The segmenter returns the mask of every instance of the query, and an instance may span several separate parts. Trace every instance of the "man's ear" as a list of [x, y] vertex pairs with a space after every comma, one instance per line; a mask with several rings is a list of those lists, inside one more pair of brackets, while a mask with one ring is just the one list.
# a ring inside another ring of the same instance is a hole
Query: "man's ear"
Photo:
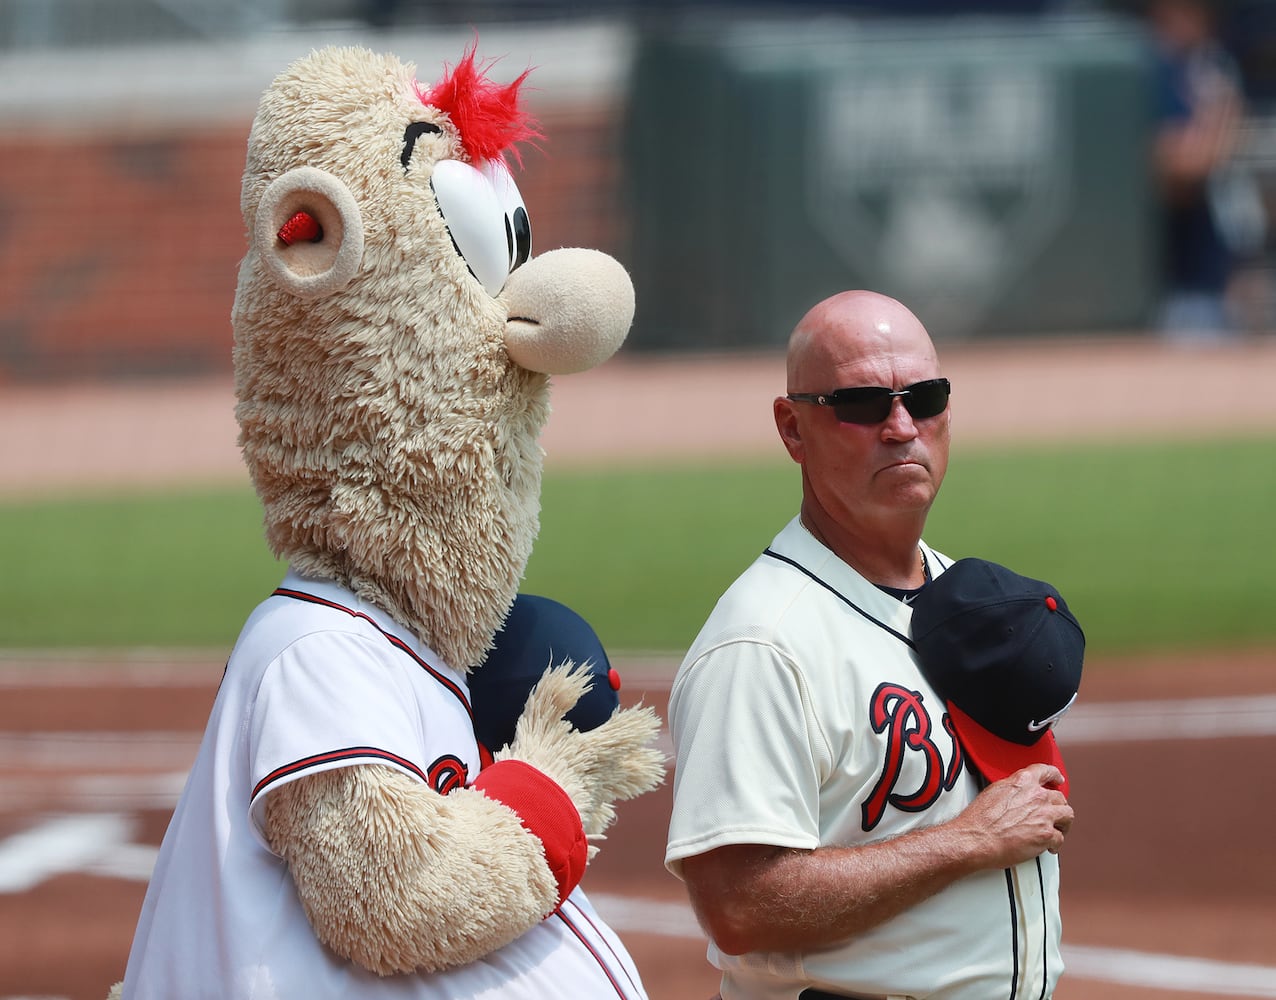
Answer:
[[801, 463], [804, 455], [803, 443], [793, 402], [781, 396], [774, 399], [773, 406], [773, 413], [778, 433], [787, 451], [795, 462]]
[[311, 167], [301, 167], [286, 172], [269, 185], [258, 204], [252, 237], [254, 246], [271, 278], [285, 291], [301, 299], [317, 299], [342, 290], [356, 274], [361, 264], [364, 247], [362, 220], [357, 202], [344, 182], [325, 171]]

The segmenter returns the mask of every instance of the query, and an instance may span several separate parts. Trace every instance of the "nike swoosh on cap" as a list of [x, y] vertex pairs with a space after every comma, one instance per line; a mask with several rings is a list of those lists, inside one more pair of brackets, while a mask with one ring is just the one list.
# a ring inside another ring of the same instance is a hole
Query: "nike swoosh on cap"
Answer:
[[1075, 693], [1065, 706], [1059, 711], [1039, 722], [1035, 720], [1031, 720], [1027, 723], [1027, 727], [1030, 732], [1038, 732], [1051, 726], [1060, 720], [1067, 711], [1071, 708], [1077, 697]]

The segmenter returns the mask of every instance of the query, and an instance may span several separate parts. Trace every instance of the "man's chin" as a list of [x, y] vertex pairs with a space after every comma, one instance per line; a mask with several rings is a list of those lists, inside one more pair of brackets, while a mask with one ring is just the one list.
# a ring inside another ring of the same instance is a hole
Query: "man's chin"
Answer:
[[889, 475], [879, 474], [878, 485], [885, 489], [885, 501], [888, 506], [900, 512], [911, 511], [926, 512], [934, 501], [938, 492], [938, 487], [928, 471], [923, 466], [893, 466]]

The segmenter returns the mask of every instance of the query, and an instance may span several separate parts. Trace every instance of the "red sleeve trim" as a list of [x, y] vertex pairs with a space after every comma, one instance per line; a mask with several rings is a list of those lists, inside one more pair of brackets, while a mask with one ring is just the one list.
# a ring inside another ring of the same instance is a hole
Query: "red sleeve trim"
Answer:
[[275, 769], [260, 780], [254, 787], [250, 798], [254, 799], [269, 786], [298, 773], [332, 763], [358, 759], [382, 760], [407, 770], [428, 784], [428, 778], [415, 763], [398, 755], [378, 748], [365, 746], [345, 748], [315, 755], [287, 764]]

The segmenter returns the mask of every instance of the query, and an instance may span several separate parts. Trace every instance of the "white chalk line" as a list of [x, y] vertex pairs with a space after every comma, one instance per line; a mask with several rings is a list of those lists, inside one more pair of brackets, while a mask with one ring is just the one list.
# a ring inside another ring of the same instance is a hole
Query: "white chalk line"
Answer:
[[[1082, 704], [1070, 711], [1056, 727], [1057, 737], [1064, 745], [1170, 739], [1211, 739], [1276, 735], [1276, 694], [1169, 700], [1154, 700]], [[0, 731], [0, 760], [10, 769], [48, 767], [98, 769], [107, 766], [190, 766], [202, 734], [196, 731], [53, 731], [30, 732]]]
[[1061, 744], [1102, 743], [1171, 739], [1214, 739], [1235, 737], [1276, 735], [1276, 694], [1172, 700], [1154, 700], [1081, 704], [1067, 714], [1055, 728]]
[[[136, 823], [127, 816], [116, 813], [87, 813], [47, 819], [0, 842], [0, 893], [12, 894], [25, 892], [58, 875], [91, 871], [122, 849], [132, 848], [131, 839]], [[149, 879], [150, 867], [140, 877]], [[153, 855], [149, 860], [153, 868]]]
[[[1243, 997], [1276, 997], [1276, 966], [1231, 963], [1214, 960], [1090, 946], [1064, 945], [1065, 975], [1071, 978], [1103, 981], [1150, 988]], [[620, 934], [655, 934], [686, 939], [706, 940], [689, 906], [684, 903], [660, 901], [590, 891], [589, 897], [605, 920]]]
[[1087, 946], [1064, 946], [1065, 976], [1170, 991], [1204, 993], [1208, 995], [1265, 998], [1276, 998], [1276, 966], [1222, 962], [1217, 960], [1172, 955], [1152, 954], [1130, 950]]

